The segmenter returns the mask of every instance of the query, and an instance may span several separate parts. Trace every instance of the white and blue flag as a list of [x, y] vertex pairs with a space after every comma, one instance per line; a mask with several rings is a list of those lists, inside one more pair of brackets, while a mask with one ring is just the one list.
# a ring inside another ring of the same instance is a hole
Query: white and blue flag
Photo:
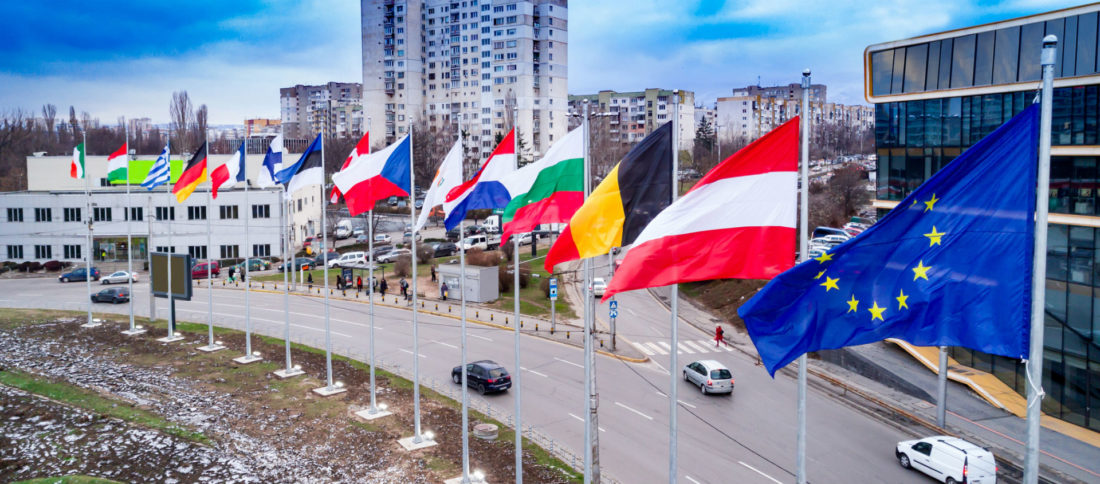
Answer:
[[169, 144], [167, 144], [151, 168], [147, 176], [141, 185], [151, 191], [157, 187], [170, 181]]

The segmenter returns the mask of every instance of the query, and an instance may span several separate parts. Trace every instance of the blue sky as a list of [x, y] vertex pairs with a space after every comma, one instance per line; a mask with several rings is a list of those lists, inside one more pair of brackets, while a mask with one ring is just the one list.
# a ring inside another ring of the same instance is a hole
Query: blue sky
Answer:
[[[361, 82], [360, 9], [357, 0], [192, 0], [176, 2], [102, 0], [95, 2], [62, 0], [49, 2], [1, 2], [0, 13], [7, 21], [0, 34], [0, 112], [20, 108], [37, 112], [44, 103], [52, 103], [67, 114], [69, 104], [110, 124], [120, 116], [149, 118], [166, 123], [172, 91], [187, 90], [195, 104], [208, 104], [213, 124], [239, 124], [247, 117], [278, 117], [278, 88], [332, 81]], [[1042, 0], [973, 1], [941, 0], [867, 0], [807, 1], [785, 0], [573, 0], [569, 12], [569, 93], [590, 93], [601, 89], [632, 90], [656, 87], [694, 90], [697, 102], [710, 102], [737, 87], [755, 83], [778, 84], [797, 82], [802, 68], [811, 67], [815, 82], [828, 84], [830, 101], [862, 104], [862, 51], [867, 45], [1073, 6], [1073, 2]]]

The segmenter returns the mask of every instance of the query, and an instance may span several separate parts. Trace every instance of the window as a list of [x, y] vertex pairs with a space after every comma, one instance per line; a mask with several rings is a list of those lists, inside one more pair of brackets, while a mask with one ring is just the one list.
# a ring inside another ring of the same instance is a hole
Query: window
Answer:
[[219, 207], [220, 215], [220, 219], [238, 219], [238, 206], [234, 205], [224, 205]]
[[974, 82], [974, 60], [976, 40], [975, 35], [968, 35], [954, 39], [950, 88], [971, 87]]
[[188, 220], [206, 220], [206, 206], [187, 206]]
[[175, 220], [175, 214], [174, 207], [156, 207], [156, 220], [161, 221], [171, 220]]
[[206, 246], [188, 246], [188, 252], [192, 259], [205, 259], [207, 253]]
[[983, 32], [978, 34], [974, 62], [974, 72], [973, 85], [978, 86], [985, 85], [989, 85], [992, 81], [994, 46], [996, 32]]
[[129, 220], [134, 221], [143, 221], [143, 207], [130, 207], [130, 216]]
[[231, 258], [239, 258], [239, 246], [235, 245], [221, 245], [220, 248], [220, 256], [222, 259]]
[[8, 208], [7, 211], [8, 222], [23, 222], [23, 208]]
[[911, 447], [913, 450], [921, 453], [926, 455], [930, 455], [932, 448], [931, 444], [927, 442], [919, 442]]
[[49, 208], [35, 208], [35, 222], [48, 222], [52, 221], [52, 210]]
[[14, 260], [23, 258], [23, 245], [7, 245], [7, 258]]
[[266, 204], [258, 205], [252, 205], [252, 218], [270, 218], [270, 206]]
[[82, 257], [81, 253], [82, 245], [63, 245], [64, 259], [81, 259]]
[[906, 59], [904, 81], [903, 92], [920, 92], [925, 90], [925, 70], [927, 62], [928, 48], [928, 44], [921, 44], [906, 48]]
[[996, 84], [1001, 84], [1015, 82], [1017, 75], [1020, 30], [1019, 26], [995, 31], [995, 48], [994, 52], [992, 82]]
[[112, 209], [109, 207], [93, 207], [93, 213], [94, 221], [112, 221]]
[[271, 254], [270, 244], [253, 244], [252, 249], [252, 257], [269, 257]]
[[64, 222], [81, 222], [81, 208], [64, 208], [63, 210]]
[[175, 246], [157, 246], [156, 248], [156, 252], [167, 253], [174, 253], [175, 251]]
[[52, 259], [52, 247], [49, 245], [35, 245], [35, 259]]

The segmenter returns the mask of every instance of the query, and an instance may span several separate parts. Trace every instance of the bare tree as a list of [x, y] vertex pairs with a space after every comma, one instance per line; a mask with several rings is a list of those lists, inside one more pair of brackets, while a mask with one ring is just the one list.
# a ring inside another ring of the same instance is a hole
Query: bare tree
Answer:
[[427, 186], [431, 181], [437, 167], [456, 140], [457, 134], [453, 125], [448, 125], [440, 129], [431, 130], [428, 121], [422, 119], [413, 124], [413, 148], [415, 177], [419, 186]]
[[42, 108], [43, 117], [45, 122], [48, 139], [51, 142], [56, 139], [55, 136], [54, 130], [56, 122], [57, 110], [56, 106], [52, 104], [44, 104]]
[[208, 125], [208, 107], [204, 104], [198, 108], [195, 114], [195, 133], [199, 138], [195, 143], [200, 143], [206, 140]]
[[76, 113], [74, 106], [70, 106], [69, 115], [69, 126], [74, 140], [80, 137], [80, 128]]
[[0, 191], [25, 190], [26, 174], [26, 156], [34, 150], [34, 132], [27, 122], [28, 116], [20, 109], [5, 113], [0, 113]]
[[195, 114], [187, 91], [178, 91], [173, 93], [170, 105], [171, 133], [174, 133], [175, 143], [179, 150], [189, 150], [195, 148], [192, 135], [189, 129], [193, 121]]

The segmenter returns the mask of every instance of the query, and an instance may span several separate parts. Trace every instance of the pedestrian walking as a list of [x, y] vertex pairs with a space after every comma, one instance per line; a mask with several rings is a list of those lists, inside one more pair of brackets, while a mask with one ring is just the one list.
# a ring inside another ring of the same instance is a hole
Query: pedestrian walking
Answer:
[[357, 276], [356, 285], [357, 289], [357, 293], [362, 292], [363, 288], [363, 283], [361, 275]]
[[442, 301], [446, 301], [448, 298], [449, 286], [445, 283], [447, 282], [443, 282], [440, 288]]
[[231, 265], [228, 271], [228, 282], [230, 283], [234, 283], [235, 267]]
[[430, 268], [431, 281], [435, 282], [437, 281], [437, 277], [435, 265], [431, 265]]
[[339, 290], [343, 289], [343, 279], [341, 275], [337, 275], [336, 278], [336, 289]]
[[388, 285], [385, 279], [383, 277], [379, 283], [379, 292], [383, 295], [385, 295], [386, 291], [387, 291]]
[[716, 325], [715, 335], [716, 347], [720, 347], [724, 343], [728, 348], [728, 342], [725, 341], [724, 336], [724, 331], [721, 325]]
[[408, 284], [404, 277], [402, 277], [399, 282], [399, 286], [401, 291], [401, 295], [407, 299], [408, 299]]

